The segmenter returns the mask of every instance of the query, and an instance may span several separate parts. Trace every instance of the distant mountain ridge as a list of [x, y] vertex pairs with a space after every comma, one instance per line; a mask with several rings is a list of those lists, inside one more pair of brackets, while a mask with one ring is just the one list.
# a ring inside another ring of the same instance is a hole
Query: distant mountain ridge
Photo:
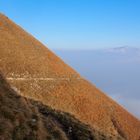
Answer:
[[113, 100], [107, 96], [93, 85], [89, 82], [84, 79], [74, 70], [69, 66], [63, 62], [60, 58], [53, 53], [42, 44], [29, 34], [6, 17], [0, 14], [0, 28], [1, 26], [0, 35], [0, 70], [10, 85], [14, 90], [18, 91], [18, 94], [27, 98], [39, 101], [48, 106], [56, 110], [59, 110], [73, 115], [84, 124], [88, 124], [92, 128], [99, 131], [109, 135], [112, 140], [118, 138], [120, 135], [123, 139], [130, 140], [137, 140], [140, 135], [140, 121], [133, 116], [124, 109]]
[[117, 47], [113, 48], [105, 49], [106, 52], [117, 53], [125, 53], [123, 54], [128, 53], [137, 53], [135, 54], [140, 53], [140, 48], [135, 47], [123, 46], [121, 47]]

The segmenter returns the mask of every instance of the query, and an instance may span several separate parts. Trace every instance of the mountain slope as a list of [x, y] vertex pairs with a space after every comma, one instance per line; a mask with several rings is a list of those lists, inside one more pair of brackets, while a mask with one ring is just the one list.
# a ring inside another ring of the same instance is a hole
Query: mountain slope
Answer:
[[[1, 74], [0, 75], [0, 140], [33, 140], [51, 140], [55, 139], [60, 140], [97, 140], [102, 139], [107, 140], [111, 140], [111, 137], [108, 136], [102, 133], [97, 130], [93, 130], [88, 126], [82, 123], [78, 120], [72, 116], [70, 114], [54, 110], [49, 107], [42, 104], [42, 103], [38, 102], [22, 97], [15, 92], [9, 85], [5, 80]], [[120, 136], [118, 136], [117, 139], [122, 140], [124, 139]]]
[[64, 63], [61, 59], [56, 56], [50, 51], [42, 44], [6, 17], [4, 15], [0, 15], [0, 71], [4, 74], [6, 78], [9, 82], [13, 89], [17, 91], [17, 93], [29, 98], [40, 101], [45, 104], [50, 106], [55, 109], [70, 113], [71, 114], [84, 123], [88, 124], [93, 128], [101, 131], [108, 134], [112, 137], [116, 137], [120, 135], [124, 138], [130, 140], [138, 140], [140, 133], [140, 121], [135, 118], [115, 102], [95, 87], [85, 80], [71, 68]]

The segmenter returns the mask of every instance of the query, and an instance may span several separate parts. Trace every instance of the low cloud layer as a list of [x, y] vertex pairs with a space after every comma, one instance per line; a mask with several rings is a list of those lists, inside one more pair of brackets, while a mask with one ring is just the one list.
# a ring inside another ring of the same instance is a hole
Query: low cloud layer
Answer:
[[136, 48], [122, 47], [118, 48], [115, 48], [110, 50], [108, 49], [104, 50], [82, 51], [78, 50], [74, 51], [55, 50], [55, 51], [59, 56], [63, 58], [63, 60], [74, 68], [84, 77], [93, 83], [118, 102], [125, 108], [130, 112], [134, 114], [136, 117], [140, 119], [140, 112], [138, 107], [140, 106], [140, 90], [139, 86], [140, 80], [140, 49]]

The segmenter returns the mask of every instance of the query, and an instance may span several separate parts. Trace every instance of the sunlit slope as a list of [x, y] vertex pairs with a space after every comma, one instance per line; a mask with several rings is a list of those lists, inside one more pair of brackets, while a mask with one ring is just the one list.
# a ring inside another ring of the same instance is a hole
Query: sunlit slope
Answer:
[[[33, 38], [33, 37], [16, 25], [6, 17], [1, 14], [0, 17], [0, 61], [4, 62], [2, 65], [0, 64], [1, 67], [6, 76], [12, 77], [12, 71], [18, 78], [18, 75], [26, 76], [39, 77], [79, 77], [79, 75], [73, 70], [69, 67], [61, 60], [51, 52], [44, 46], [38, 41]], [[28, 69], [25, 68], [29, 67], [28, 68]]]
[[6, 17], [0, 14], [0, 71], [4, 74], [11, 85], [18, 93], [26, 97], [41, 101], [45, 104], [50, 106], [56, 109], [73, 114], [77, 118], [93, 127], [105, 132], [113, 136], [120, 135], [126, 139], [131, 140], [138, 140], [140, 133], [140, 121], [135, 118], [115, 102], [99, 90], [94, 86], [85, 80], [80, 77], [73, 69], [68, 66], [38, 41], [18, 26], [11, 21]]
[[[84, 124], [78, 120], [73, 116], [67, 113], [52, 109], [51, 107], [44, 105], [40, 102], [35, 101], [31, 99], [26, 98], [19, 95], [13, 90], [11, 88], [2, 75], [0, 73], [0, 140], [12, 140], [10, 139], [17, 140], [51, 140], [55, 139], [60, 140], [98, 140], [102, 139], [107, 140], [112, 140], [112, 139], [108, 134], [104, 134], [101, 132], [95, 129], [93, 129], [89, 126]], [[120, 140], [125, 140], [119, 135], [119, 136], [115, 137]]]

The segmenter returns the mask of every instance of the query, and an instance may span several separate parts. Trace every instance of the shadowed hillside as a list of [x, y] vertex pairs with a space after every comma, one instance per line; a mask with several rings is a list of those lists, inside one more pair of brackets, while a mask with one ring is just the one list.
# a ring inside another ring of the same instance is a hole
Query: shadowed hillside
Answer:
[[116, 137], [120, 136], [126, 139], [131, 140], [138, 140], [140, 133], [140, 121], [135, 118], [110, 98], [103, 93], [90, 83], [85, 80], [71, 68], [64, 63], [61, 59], [56, 56], [43, 45], [38, 41], [6, 17], [0, 14], [0, 70], [5, 76], [11, 87], [19, 94], [28, 98], [35, 100], [41, 101], [42, 103], [51, 107], [54, 109], [62, 111], [74, 115], [77, 119], [86, 124], [90, 125], [91, 129], [99, 130], [104, 133], [108, 134], [115, 139]]

